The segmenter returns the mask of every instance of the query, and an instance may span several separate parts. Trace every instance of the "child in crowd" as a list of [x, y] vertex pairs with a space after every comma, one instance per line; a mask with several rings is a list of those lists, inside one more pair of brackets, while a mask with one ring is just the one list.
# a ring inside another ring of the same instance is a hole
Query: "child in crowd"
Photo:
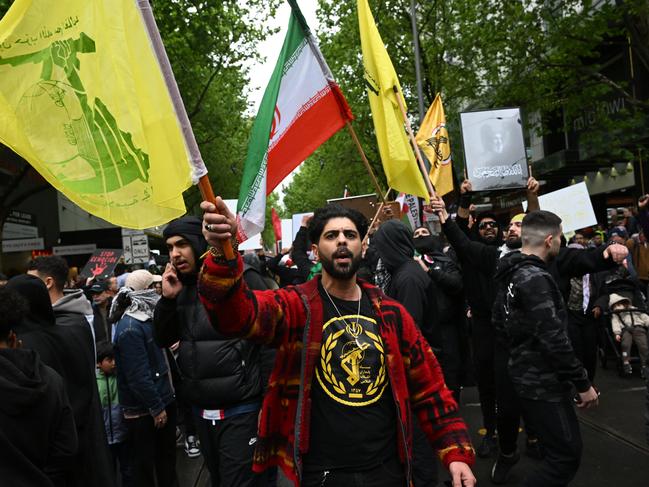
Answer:
[[612, 313], [612, 329], [616, 339], [621, 345], [624, 373], [628, 375], [632, 375], [632, 368], [629, 361], [630, 350], [633, 342], [635, 343], [639, 353], [642, 365], [646, 364], [649, 356], [649, 350], [647, 342], [647, 329], [649, 326], [649, 315], [644, 311], [638, 308], [632, 306], [630, 299], [618, 294], [611, 294], [609, 301], [609, 306]]
[[128, 487], [132, 485], [129, 461], [128, 442], [128, 429], [124, 421], [122, 408], [119, 403], [116, 373], [114, 346], [111, 342], [102, 341], [97, 344], [97, 363], [96, 378], [102, 409], [107, 438], [112, 456], [114, 468], [119, 464], [123, 487]]

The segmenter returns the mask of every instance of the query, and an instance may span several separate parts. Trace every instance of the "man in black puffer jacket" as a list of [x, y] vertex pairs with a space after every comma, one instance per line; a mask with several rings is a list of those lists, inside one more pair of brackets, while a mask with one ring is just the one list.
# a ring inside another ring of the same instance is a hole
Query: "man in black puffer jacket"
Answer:
[[170, 255], [170, 261], [163, 275], [162, 296], [154, 313], [154, 339], [159, 346], [168, 347], [179, 341], [178, 362], [182, 378], [181, 395], [192, 405], [202, 450], [214, 487], [244, 487], [262, 485], [261, 478], [252, 472], [252, 460], [257, 434], [257, 419], [263, 391], [261, 375], [259, 346], [240, 339], [225, 339], [214, 330], [198, 298], [196, 285], [200, 259], [208, 247], [201, 232], [201, 221], [198, 217], [185, 216], [170, 223], [163, 233]]

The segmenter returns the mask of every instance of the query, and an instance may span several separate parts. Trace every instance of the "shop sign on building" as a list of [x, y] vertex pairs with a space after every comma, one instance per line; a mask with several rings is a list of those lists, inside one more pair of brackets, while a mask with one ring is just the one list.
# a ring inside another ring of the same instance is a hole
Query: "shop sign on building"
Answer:
[[52, 248], [53, 254], [58, 256], [75, 255], [92, 254], [97, 248], [96, 244], [81, 244], [77, 245], [56, 246]]
[[20, 239], [32, 239], [38, 237], [38, 228], [35, 223], [35, 219], [34, 215], [29, 213], [13, 210], [9, 214], [6, 218], [2, 230], [2, 236], [3, 240]]
[[2, 253], [20, 252], [44, 249], [44, 238], [30, 238], [26, 239], [22, 239], [2, 240]]

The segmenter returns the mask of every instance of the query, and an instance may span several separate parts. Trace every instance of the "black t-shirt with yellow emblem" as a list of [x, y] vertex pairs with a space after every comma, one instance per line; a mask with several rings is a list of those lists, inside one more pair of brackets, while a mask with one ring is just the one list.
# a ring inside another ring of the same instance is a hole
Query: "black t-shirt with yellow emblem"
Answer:
[[397, 418], [388, 375], [384, 346], [369, 298], [363, 294], [358, 315], [358, 301], [346, 301], [331, 297], [342, 314], [341, 318], [320, 284], [319, 289], [324, 308], [324, 322], [320, 356], [316, 365], [312, 385], [309, 453], [304, 456], [304, 470], [339, 469], [354, 469], [359, 470], [377, 465], [397, 456], [396, 445]]

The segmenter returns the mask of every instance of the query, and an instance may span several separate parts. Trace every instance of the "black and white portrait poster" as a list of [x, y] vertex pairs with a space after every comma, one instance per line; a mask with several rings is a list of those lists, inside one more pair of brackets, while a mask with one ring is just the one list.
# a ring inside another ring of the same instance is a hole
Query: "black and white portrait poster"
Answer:
[[524, 141], [522, 121], [519, 108], [505, 108], [461, 113], [460, 116], [468, 180], [470, 180], [474, 191], [494, 190], [526, 187], [529, 175]]

